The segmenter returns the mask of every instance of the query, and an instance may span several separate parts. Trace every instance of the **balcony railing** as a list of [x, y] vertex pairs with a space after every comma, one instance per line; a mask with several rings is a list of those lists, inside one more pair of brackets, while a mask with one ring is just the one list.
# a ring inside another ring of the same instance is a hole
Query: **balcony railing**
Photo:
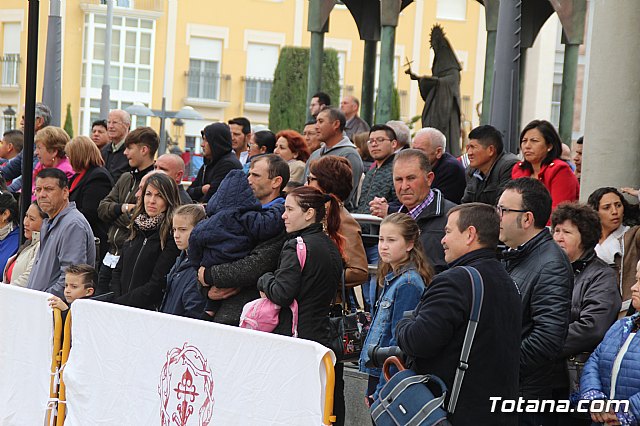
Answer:
[[270, 95], [273, 84], [273, 79], [266, 79], [250, 77], [245, 77], [245, 103], [269, 105], [270, 101]]
[[188, 79], [188, 89], [187, 94], [188, 98], [206, 101], [225, 102], [230, 102], [230, 90], [231, 76], [217, 73], [202, 71], [191, 70], [186, 72]]
[[19, 82], [19, 76], [20, 54], [6, 54], [0, 57], [0, 62], [1, 66], [2, 76], [0, 83], [3, 87], [17, 87]]

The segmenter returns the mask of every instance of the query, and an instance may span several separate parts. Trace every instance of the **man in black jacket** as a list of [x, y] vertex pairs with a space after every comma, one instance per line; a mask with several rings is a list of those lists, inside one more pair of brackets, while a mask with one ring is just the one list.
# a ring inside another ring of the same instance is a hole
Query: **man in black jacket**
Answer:
[[131, 170], [128, 160], [124, 153], [125, 148], [125, 140], [130, 130], [130, 125], [131, 121], [130, 114], [123, 110], [116, 109], [109, 112], [107, 123], [107, 133], [109, 137], [110, 143], [106, 144], [101, 150], [102, 157], [105, 162], [104, 166], [111, 174], [115, 183], [119, 178], [122, 174]]
[[196, 202], [205, 203], [214, 195], [220, 184], [229, 171], [235, 169], [243, 169], [232, 148], [231, 132], [228, 125], [224, 123], [214, 123], [205, 127], [202, 131], [202, 147], [204, 163], [198, 172], [196, 178], [187, 191], [188, 195]]
[[498, 409], [492, 410], [492, 396], [517, 401], [521, 312], [520, 299], [517, 288], [496, 256], [499, 230], [499, 217], [493, 207], [478, 203], [455, 206], [449, 212], [442, 244], [450, 269], [435, 276], [423, 295], [412, 317], [401, 319], [396, 330], [398, 344], [408, 359], [408, 366], [421, 374], [433, 374], [442, 379], [451, 392], [458, 368], [463, 344], [473, 301], [471, 280], [467, 272], [458, 266], [470, 266], [476, 268], [482, 277], [484, 284], [484, 293], [479, 322], [471, 348], [466, 372], [454, 412], [449, 419], [454, 425], [517, 425], [517, 416], [513, 413], [503, 413]]
[[467, 183], [461, 203], [478, 202], [495, 205], [500, 194], [506, 183], [511, 180], [511, 172], [514, 165], [518, 160], [514, 154], [503, 151], [504, 147], [502, 135], [494, 126], [485, 125], [474, 128], [469, 134], [469, 141], [466, 148], [469, 161], [469, 167], [467, 173]]
[[[530, 178], [519, 178], [508, 183], [496, 206], [500, 216], [500, 239], [509, 247], [504, 254], [506, 268], [520, 290], [523, 310], [522, 327], [522, 340], [520, 354], [520, 395], [527, 399], [550, 399], [552, 392], [552, 363], [562, 350], [568, 329], [573, 281], [572, 267], [565, 253], [555, 242], [545, 226], [550, 216], [552, 203], [550, 194], [540, 181]], [[539, 425], [545, 423], [545, 416], [538, 413], [522, 413], [519, 420], [522, 425]]]
[[452, 155], [445, 151], [446, 145], [446, 137], [440, 130], [430, 127], [426, 127], [417, 131], [413, 139], [412, 147], [425, 153], [429, 159], [434, 176], [432, 187], [440, 190], [446, 199], [458, 205], [463, 195], [466, 183], [465, 176], [465, 167]]

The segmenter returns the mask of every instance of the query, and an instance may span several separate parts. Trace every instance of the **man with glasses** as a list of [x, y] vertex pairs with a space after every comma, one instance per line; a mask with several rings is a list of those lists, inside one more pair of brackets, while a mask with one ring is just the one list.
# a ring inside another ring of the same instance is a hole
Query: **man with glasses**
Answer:
[[[383, 198], [389, 202], [396, 202], [397, 198], [393, 184], [393, 169], [394, 153], [398, 145], [395, 131], [387, 125], [382, 124], [372, 126], [367, 143], [370, 153], [375, 163], [375, 167], [367, 171], [364, 178], [360, 197], [356, 213], [365, 214], [371, 214], [369, 203], [377, 197]], [[363, 297], [367, 306], [373, 306], [375, 299], [375, 293], [376, 285], [374, 275], [372, 281], [363, 285]], [[378, 252], [377, 243], [369, 244], [364, 243], [368, 264], [378, 264]], [[370, 226], [363, 224], [362, 229], [363, 234], [371, 234]]]
[[[506, 269], [520, 290], [523, 311], [522, 322], [522, 340], [520, 350], [520, 396], [526, 399], [552, 399], [552, 380], [553, 360], [559, 355], [565, 340], [569, 323], [573, 282], [573, 269], [564, 251], [555, 243], [546, 227], [551, 211], [552, 202], [550, 194], [540, 181], [530, 178], [520, 178], [507, 183], [496, 207], [500, 217], [500, 239], [508, 248], [503, 255]], [[536, 425], [545, 424], [545, 416], [540, 413], [520, 413], [520, 425]]]
[[307, 162], [304, 175], [305, 180], [309, 173], [309, 163], [326, 155], [332, 155], [341, 156], [347, 159], [351, 165], [353, 174], [353, 188], [349, 197], [345, 202], [345, 206], [349, 211], [353, 211], [356, 207], [356, 201], [359, 184], [363, 171], [363, 163], [355, 145], [349, 139], [344, 133], [346, 122], [346, 118], [342, 111], [336, 108], [328, 107], [318, 113], [316, 123], [316, 130], [320, 140], [325, 143], [321, 148], [313, 152]]
[[107, 132], [110, 142], [100, 150], [105, 163], [104, 167], [109, 171], [113, 178], [114, 182], [117, 182], [120, 176], [125, 172], [130, 170], [128, 159], [124, 154], [125, 146], [124, 140], [129, 133], [131, 120], [129, 113], [123, 110], [111, 110], [108, 116], [107, 125]]

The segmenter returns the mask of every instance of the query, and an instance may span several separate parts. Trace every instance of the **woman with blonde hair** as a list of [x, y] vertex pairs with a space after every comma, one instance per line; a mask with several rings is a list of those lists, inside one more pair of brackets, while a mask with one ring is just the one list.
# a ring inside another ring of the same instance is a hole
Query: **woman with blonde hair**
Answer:
[[36, 175], [45, 168], [56, 168], [64, 172], [70, 181], [75, 174], [66, 154], [66, 146], [70, 139], [68, 135], [62, 128], [51, 126], [47, 126], [36, 133], [34, 141], [35, 145], [35, 154], [39, 160], [33, 170], [32, 189], [32, 201], [36, 201], [35, 192]]
[[114, 185], [111, 175], [104, 167], [104, 161], [99, 150], [93, 141], [85, 136], [79, 136], [74, 138], [67, 144], [66, 151], [71, 165], [76, 174], [71, 180], [69, 200], [76, 203], [76, 207], [87, 219], [95, 236], [100, 239], [99, 249], [97, 253], [97, 260], [101, 262], [107, 250], [107, 235], [109, 224], [99, 219], [98, 214], [98, 208], [100, 201], [108, 195]]

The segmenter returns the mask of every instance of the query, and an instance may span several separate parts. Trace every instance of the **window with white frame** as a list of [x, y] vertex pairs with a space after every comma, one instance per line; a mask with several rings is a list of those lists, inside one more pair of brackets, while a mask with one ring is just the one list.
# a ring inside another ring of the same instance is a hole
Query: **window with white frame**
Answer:
[[245, 103], [260, 104], [268, 105], [269, 104], [275, 69], [277, 65], [279, 52], [279, 47], [276, 45], [249, 43], [247, 46], [247, 68], [245, 82]]
[[[151, 84], [153, 76], [153, 57], [155, 38], [155, 21], [140, 17], [114, 16], [111, 37], [111, 58], [109, 74], [109, 81], [112, 99], [118, 99], [116, 106], [125, 108], [135, 102], [140, 102], [146, 105], [151, 104]], [[93, 119], [99, 111], [99, 102], [104, 74], [104, 53], [106, 38], [106, 16], [98, 13], [86, 13], [85, 20], [83, 46], [82, 85], [81, 132], [87, 134]]]
[[436, 18], [438, 19], [455, 20], [464, 21], [466, 18], [467, 0], [437, 0], [436, 13]]
[[[90, 130], [92, 123], [100, 118], [100, 110], [101, 98], [91, 98], [89, 99], [83, 99], [81, 107], [80, 129], [84, 129], [85, 127]], [[126, 109], [135, 103], [131, 101], [123, 101], [110, 99], [109, 110], [118, 109]], [[150, 122], [150, 117], [140, 117], [132, 116], [131, 129], [133, 129], [139, 126], [147, 126]], [[148, 103], [143, 105], [149, 107]], [[90, 133], [82, 133], [86, 135]], [[87, 114], [84, 113], [86, 110]]]
[[21, 24], [17, 22], [13, 23], [5, 22], [3, 26], [3, 53], [0, 59], [2, 66], [1, 70], [2, 76], [0, 82], [3, 87], [17, 87], [19, 80], [20, 48], [20, 38]]
[[212, 100], [219, 100], [220, 88], [220, 67], [222, 55], [222, 40], [210, 39], [198, 37], [191, 37], [189, 42], [190, 54], [188, 77], [188, 97]]

